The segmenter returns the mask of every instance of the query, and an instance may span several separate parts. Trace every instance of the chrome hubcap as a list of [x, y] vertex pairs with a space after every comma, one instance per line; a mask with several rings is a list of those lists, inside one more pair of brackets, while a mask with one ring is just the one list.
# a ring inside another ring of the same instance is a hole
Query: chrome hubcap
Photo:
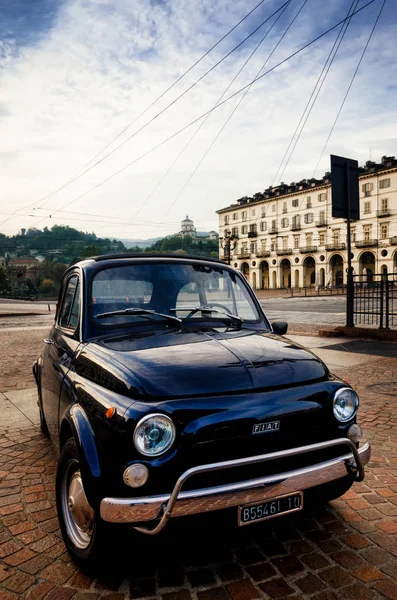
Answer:
[[62, 492], [62, 505], [63, 515], [68, 535], [75, 546], [81, 549], [87, 548], [90, 542], [93, 530], [94, 522], [94, 512], [86, 497], [80, 472], [77, 462], [71, 462], [65, 474]]

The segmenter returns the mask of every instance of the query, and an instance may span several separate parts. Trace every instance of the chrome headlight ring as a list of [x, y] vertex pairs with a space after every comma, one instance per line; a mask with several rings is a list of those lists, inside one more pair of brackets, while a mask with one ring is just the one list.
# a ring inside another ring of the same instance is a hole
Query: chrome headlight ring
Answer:
[[162, 455], [170, 449], [175, 440], [176, 433], [175, 426], [171, 418], [166, 415], [159, 413], [151, 413], [142, 418], [137, 424], [134, 432], [133, 439], [134, 444], [139, 453], [145, 456], [152, 457], [156, 457]]
[[333, 398], [333, 413], [336, 419], [340, 422], [344, 423], [350, 421], [356, 414], [358, 409], [359, 403], [359, 398], [357, 393], [351, 388], [344, 387], [337, 390]]

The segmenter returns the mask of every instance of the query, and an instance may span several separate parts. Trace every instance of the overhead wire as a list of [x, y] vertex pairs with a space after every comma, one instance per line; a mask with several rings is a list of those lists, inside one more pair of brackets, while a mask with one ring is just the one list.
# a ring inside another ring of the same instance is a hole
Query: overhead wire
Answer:
[[[339, 31], [322, 69], [304, 109], [286, 150], [275, 175], [272, 179], [272, 183], [282, 180], [283, 175], [287, 167], [305, 126], [328, 74], [342, 41], [351, 21], [351, 19], [343, 23]], [[348, 17], [352, 11], [358, 6], [360, 0], [353, 0], [347, 14]], [[287, 157], [285, 165], [282, 165]], [[278, 176], [280, 172], [280, 178]]]
[[334, 130], [347, 98], [363, 59], [370, 42], [383, 11], [384, 7], [386, 3], [386, 0], [383, 0], [382, 4], [376, 19], [366, 43], [360, 57], [359, 61], [351, 79], [339, 109], [326, 140], [315, 168], [313, 172], [313, 177], [314, 177], [326, 148]]
[[[96, 167], [143, 131], [143, 130], [175, 104], [188, 93], [209, 74], [214, 70], [225, 60], [237, 50], [248, 40], [259, 31], [268, 20], [284, 7], [283, 6], [289, 2], [289, 0], [285, 0], [287, 1], [282, 5], [269, 17], [263, 21], [240, 42], [212, 66], [183, 92], [168, 104], [155, 115], [147, 121], [137, 130], [122, 142], [108, 153], [74, 177], [74, 178], [57, 189], [51, 196], [52, 197], [57, 193], [62, 190], [70, 184], [76, 181]], [[48, 197], [40, 204], [43, 206], [48, 198]]]
[[262, 79], [270, 73], [306, 49], [332, 31], [351, 17], [359, 13], [372, 4], [376, 0], [369, 0], [367, 3], [358, 9], [348, 17], [343, 19], [322, 33], [278, 63], [264, 73], [260, 75], [244, 86], [223, 100], [218, 104], [205, 112], [157, 144], [153, 147], [136, 158], [94, 186], [70, 201], [64, 204], [60, 210], [66, 208], [100, 187], [132, 166], [150, 154], [205, 117], [210, 113], [219, 108], [236, 96], [244, 91], [258, 81]]
[[[131, 219], [132, 222], [145, 206], [165, 179], [169, 174], [182, 155], [183, 155], [191, 143], [210, 117], [212, 113], [208, 113], [206, 117], [202, 120], [197, 128], [179, 153], [163, 175], [154, 187]], [[233, 84], [249, 62], [266, 38], [290, 4], [292, 0], [285, 3], [281, 11], [276, 11], [280, 13], [270, 27], [262, 37], [253, 50], [233, 77], [216, 102], [214, 108], [224, 97]], [[275, 14], [273, 13], [268, 20]]]
[[174, 87], [205, 58], [234, 31], [267, 0], [260, 0], [260, 2], [256, 5], [225, 34], [213, 45], [197, 60], [165, 90], [122, 130], [93, 157], [68, 180], [65, 185], [55, 190], [49, 194], [15, 211], [15, 215], [20, 210], [25, 210], [36, 204], [52, 197], [62, 189], [74, 181], [76, 176], [82, 171], [101, 154], [138, 120]]
[[[253, 82], [245, 91], [243, 95], [237, 103], [210, 144], [200, 159], [184, 184], [161, 219], [165, 218], [175, 204], [186, 188], [205, 159], [236, 112], [249, 92], [253, 84]], [[307, 0], [305, 0], [290, 23], [278, 41], [255, 76], [258, 77], [290, 29], [303, 9], [307, 2]], [[259, 47], [260, 43], [255, 50], [256, 51]], [[261, 39], [261, 44], [264, 38]]]

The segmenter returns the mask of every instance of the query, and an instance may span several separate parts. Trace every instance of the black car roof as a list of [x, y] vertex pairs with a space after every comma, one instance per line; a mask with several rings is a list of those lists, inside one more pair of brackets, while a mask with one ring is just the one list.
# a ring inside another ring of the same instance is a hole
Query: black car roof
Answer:
[[150, 258], [174, 258], [182, 260], [191, 259], [205, 261], [215, 262], [225, 264], [225, 262], [217, 258], [206, 256], [192, 255], [188, 254], [172, 253], [159, 253], [151, 252], [149, 253], [127, 253], [111, 254], [95, 256], [83, 260], [93, 260], [97, 262], [116, 259], [125, 258], [143, 258], [141, 259]]

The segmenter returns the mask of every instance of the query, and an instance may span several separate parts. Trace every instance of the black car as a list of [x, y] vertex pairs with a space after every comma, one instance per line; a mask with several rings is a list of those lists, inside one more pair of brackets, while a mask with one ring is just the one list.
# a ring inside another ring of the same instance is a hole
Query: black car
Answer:
[[358, 395], [347, 383], [332, 375], [322, 361], [309, 351], [281, 336], [287, 332], [286, 322], [269, 323], [249, 285], [238, 271], [218, 260], [182, 255], [110, 255], [85, 260], [66, 270], [60, 294], [55, 321], [42, 353], [33, 368], [37, 384], [42, 431], [49, 433], [59, 453], [56, 486], [58, 516], [66, 547], [76, 562], [88, 565], [97, 559], [106, 543], [111, 523], [126, 523], [142, 533], [153, 535], [161, 531], [171, 518], [224, 509], [234, 510], [239, 527], [302, 509], [305, 500], [327, 501], [345, 493], [354, 481], [363, 479], [363, 467], [370, 459], [370, 445], [361, 440], [361, 431], [356, 422]]

